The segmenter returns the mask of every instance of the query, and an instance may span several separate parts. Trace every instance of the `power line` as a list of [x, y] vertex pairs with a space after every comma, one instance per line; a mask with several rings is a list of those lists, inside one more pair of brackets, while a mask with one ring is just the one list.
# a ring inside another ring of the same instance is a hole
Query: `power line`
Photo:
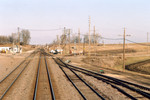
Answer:
[[[123, 40], [123, 38], [108, 38], [100, 36], [96, 36], [99, 38], [107, 40]], [[125, 39], [126, 41], [137, 44], [145, 46], [150, 46], [150, 45], [145, 44], [136, 42], [128, 39]], [[87, 35], [88, 37], [88, 34], [81, 34], [81, 33], [79, 34], [83, 36]], [[93, 36], [95, 35], [91, 35], [89, 36]], [[75, 36], [75, 33], [74, 34]], [[73, 35], [73, 34], [72, 33], [72, 35]]]
[[[108, 38], [100, 36], [96, 36], [99, 38], [109, 40], [123, 40], [123, 38]], [[88, 34], [81, 34], [80, 32], [80, 35], [85, 36], [87, 35], [88, 37]], [[95, 35], [91, 35], [89, 36], [93, 36]], [[75, 33], [74, 32], [74, 34], [75, 34]]]
[[102, 39], [111, 40], [123, 40], [123, 38], [111, 38], [101, 37]]
[[146, 46], [150, 46], [150, 45], [145, 44], [141, 43], [138, 43], [134, 41], [128, 39], [124, 39], [127, 41], [133, 43], [140, 45]]
[[[28, 29], [26, 30], [33, 31], [55, 31], [62, 30], [62, 28], [58, 28], [60, 29]], [[20, 28], [23, 29], [25, 28]]]

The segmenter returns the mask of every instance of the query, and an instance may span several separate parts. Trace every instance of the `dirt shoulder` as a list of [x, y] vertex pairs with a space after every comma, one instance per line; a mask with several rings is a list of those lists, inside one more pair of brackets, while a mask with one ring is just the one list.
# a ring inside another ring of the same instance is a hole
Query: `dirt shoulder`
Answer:
[[1, 55], [0, 53], [0, 80], [2, 80], [2, 78], [3, 78], [9, 73], [16, 67], [18, 67], [16, 66], [20, 64], [18, 63], [20, 63], [26, 58], [24, 56], [16, 55]]
[[15, 55], [11, 54], [4, 54], [0, 53], [0, 80], [1, 80], [9, 73], [15, 68], [24, 60], [25, 60], [26, 57], [30, 55], [33, 51], [32, 49], [32, 51], [23, 53], [19, 54], [21, 53], [16, 53]]

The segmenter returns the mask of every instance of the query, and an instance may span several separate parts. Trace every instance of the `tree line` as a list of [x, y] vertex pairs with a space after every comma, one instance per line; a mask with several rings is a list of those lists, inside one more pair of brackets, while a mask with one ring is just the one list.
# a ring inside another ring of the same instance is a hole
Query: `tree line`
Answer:
[[[78, 38], [80, 37], [76, 35], [72, 35], [71, 34], [70, 39], [69, 41], [69, 36], [67, 35], [62, 34], [60, 37], [60, 44], [64, 44], [69, 43], [70, 40], [70, 43], [89, 43], [89, 38], [88, 34], [83, 35], [83, 37], [82, 38]], [[99, 43], [100, 39], [101, 41], [101, 36], [97, 33], [95, 34], [91, 34], [90, 39], [90, 43], [94, 43], [92, 44], [96, 43]], [[58, 43], [58, 41], [56, 40], [54, 40], [53, 43]]]
[[[9, 44], [9, 43], [14, 43], [15, 44], [19, 42], [19, 39], [20, 39], [20, 43], [21, 45], [26, 45], [30, 43], [30, 39], [31, 39], [29, 30], [23, 30], [19, 33], [19, 36], [18, 36], [18, 33], [13, 33], [10, 35], [9, 36], [3, 36], [2, 35], [0, 36], [0, 44]], [[20, 37], [20, 38], [19, 38]]]

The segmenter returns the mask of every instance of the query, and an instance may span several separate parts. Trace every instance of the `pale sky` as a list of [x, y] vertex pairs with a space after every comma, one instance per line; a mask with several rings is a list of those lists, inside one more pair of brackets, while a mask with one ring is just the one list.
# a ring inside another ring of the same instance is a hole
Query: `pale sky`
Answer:
[[[126, 33], [131, 35], [132, 36], [127, 38], [129, 39], [138, 42], [146, 42], [147, 37], [147, 32], [149, 32], [150, 34], [150, 0], [0, 0], [0, 35], [9, 35], [12, 33], [17, 31], [17, 27], [28, 29], [48, 30], [55, 29], [64, 28], [62, 27], [70, 28], [72, 29], [72, 33], [76, 33], [78, 32], [78, 28], [80, 28], [82, 34], [84, 34], [88, 32], [88, 17], [91, 16], [91, 31], [94, 25], [95, 25], [96, 29], [96, 32], [103, 36], [103, 37], [112, 38], [121, 38], [121, 36], [118, 36], [123, 34], [123, 28], [126, 27]], [[28, 30], [31, 32], [31, 44], [42, 44], [49, 43], [56, 39], [56, 35], [60, 35], [62, 34], [62, 30], [54, 31], [32, 31]], [[112, 43], [115, 41], [105, 40], [105, 42]]]

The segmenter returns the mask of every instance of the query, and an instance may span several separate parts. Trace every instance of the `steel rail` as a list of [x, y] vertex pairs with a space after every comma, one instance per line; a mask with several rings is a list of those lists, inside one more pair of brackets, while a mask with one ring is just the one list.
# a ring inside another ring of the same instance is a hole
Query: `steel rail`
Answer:
[[[72, 67], [86, 71], [100, 76], [113, 80], [117, 81], [118, 83], [118, 81], [124, 83], [137, 87], [141, 89], [147, 90], [150, 91], [150, 88], [143, 86], [133, 83], [119, 79], [108, 76], [97, 73], [92, 71], [88, 70], [78, 67], [68, 64], [67, 65], [71, 67]], [[63, 61], [63, 63], [64, 63], [64, 62]]]
[[80, 72], [89, 76], [91, 76], [99, 80], [103, 80], [102, 81], [107, 83], [108, 84], [109, 84], [114, 88], [121, 92], [122, 93], [126, 96], [133, 100], [137, 100], [137, 99], [126, 92], [120, 88], [112, 84], [113, 83], [118, 85], [117, 82], [115, 82], [102, 78], [95, 76], [92, 75], [88, 73], [80, 71], [81, 70], [72, 69], [79, 72]]
[[33, 100], [36, 100], [37, 92], [38, 85], [39, 73], [40, 66], [41, 60], [41, 54], [40, 54], [38, 66], [37, 74], [35, 86], [34, 93]]
[[[115, 82], [101, 78], [95, 76], [95, 78], [99, 79], [99, 80], [102, 80], [103, 82], [106, 82], [107, 84], [110, 84], [113, 88], [117, 89], [119, 91], [124, 94], [126, 96], [133, 100], [138, 100], [132, 96], [124, 91], [126, 92], [118, 87], [112, 84], [111, 84], [112, 82], [115, 83]], [[92, 76], [91, 74], [85, 72], [80, 71], [76, 69], [73, 69], [74, 70], [83, 73], [89, 76]], [[60, 65], [65, 67], [65, 66], [60, 64]], [[71, 69], [72, 69], [72, 68]]]
[[2, 100], [5, 95], [9, 90], [12, 86], [22, 73], [28, 65], [30, 62], [30, 60], [23, 69], [14, 80], [6, 90], [0, 98], [0, 100]]
[[[86, 71], [91, 73], [94, 74], [105, 77], [106, 78], [110, 79], [114, 81], [115, 81], [122, 86], [127, 88], [140, 94], [144, 96], [145, 97], [150, 98], [150, 94], [140, 90], [136, 89], [125, 84], [121, 82], [120, 82], [114, 78], [103, 75], [97, 73], [84, 69], [80, 68], [70, 65], [68, 66], [74, 67], [78, 69]], [[64, 65], [69, 65], [65, 63], [59, 59]]]
[[[26, 68], [31, 61], [32, 60], [29, 60], [21, 71], [17, 76], [8, 87], [5, 91], [0, 98], [0, 100], [4, 99], [3, 98], [12, 86], [22, 73]], [[12, 72], [8, 74], [1, 82], [5, 80]], [[27, 57], [27, 58], [32, 55], [32, 54]], [[23, 60], [21, 64], [24, 62]], [[33, 57], [32, 56], [32, 58], [33, 58]], [[25, 57], [25, 59], [26, 59], [26, 58]], [[19, 65], [20, 65], [20, 64], [19, 63]], [[17, 67], [18, 69], [18, 66]], [[13, 69], [13, 71], [14, 71], [14, 70]]]
[[83, 98], [84, 100], [88, 100], [86, 98], [78, 88], [73, 82], [71, 79], [66, 73], [61, 66], [59, 66], [62, 71], [63, 71], [65, 75], [72, 84], [76, 89]]
[[86, 85], [98, 96], [103, 100], [106, 100], [95, 90], [86, 82], [76, 73], [70, 68], [67, 66], [66, 66], [69, 70], [75, 74], [82, 82]]
[[1, 83], [11, 74], [19, 67], [21, 66], [19, 65], [22, 65], [25, 61], [26, 60], [23, 61], [15, 68], [8, 74], [3, 78], [0, 82]]
[[60, 68], [68, 79], [72, 84], [82, 97], [84, 100], [88, 100], [86, 98], [78, 88], [73, 82], [71, 79], [63, 69], [60, 65], [59, 67], [59, 64], [53, 57], [51, 58], [58, 64], [59, 68]]
[[[67, 68], [73, 73], [74, 73], [75, 77], [76, 76], [87, 86], [99, 97], [103, 100], [105, 100], [104, 97], [103, 97], [94, 89], [86, 82], [76, 73], [66, 65]], [[56, 63], [60, 65], [58, 66], [63, 66], [58, 63]]]
[[10, 75], [19, 67], [25, 62], [28, 57], [29, 57], [33, 54], [35, 53], [36, 52], [33, 53], [27, 57], [25, 59], [25, 60], [24, 60], [16, 67], [8, 74], [1, 80], [0, 79], [0, 83], [1, 83]]
[[[138, 89], [136, 89], [125, 84], [121, 82], [112, 80], [113, 81], [115, 82], [112, 82], [118, 85], [120, 85], [129, 89], [138, 93], [139, 94], [144, 95], [142, 96], [146, 97], [150, 99], [150, 93], [145, 92]], [[107, 81], [109, 81], [108, 79]], [[92, 76], [93, 76], [93, 75], [92, 74]]]
[[52, 97], [52, 100], [55, 100], [55, 96], [52, 83], [49, 71], [47, 64], [46, 58], [44, 54], [44, 57], [45, 61], [47, 72], [48, 77], [50, 88], [51, 93]]

